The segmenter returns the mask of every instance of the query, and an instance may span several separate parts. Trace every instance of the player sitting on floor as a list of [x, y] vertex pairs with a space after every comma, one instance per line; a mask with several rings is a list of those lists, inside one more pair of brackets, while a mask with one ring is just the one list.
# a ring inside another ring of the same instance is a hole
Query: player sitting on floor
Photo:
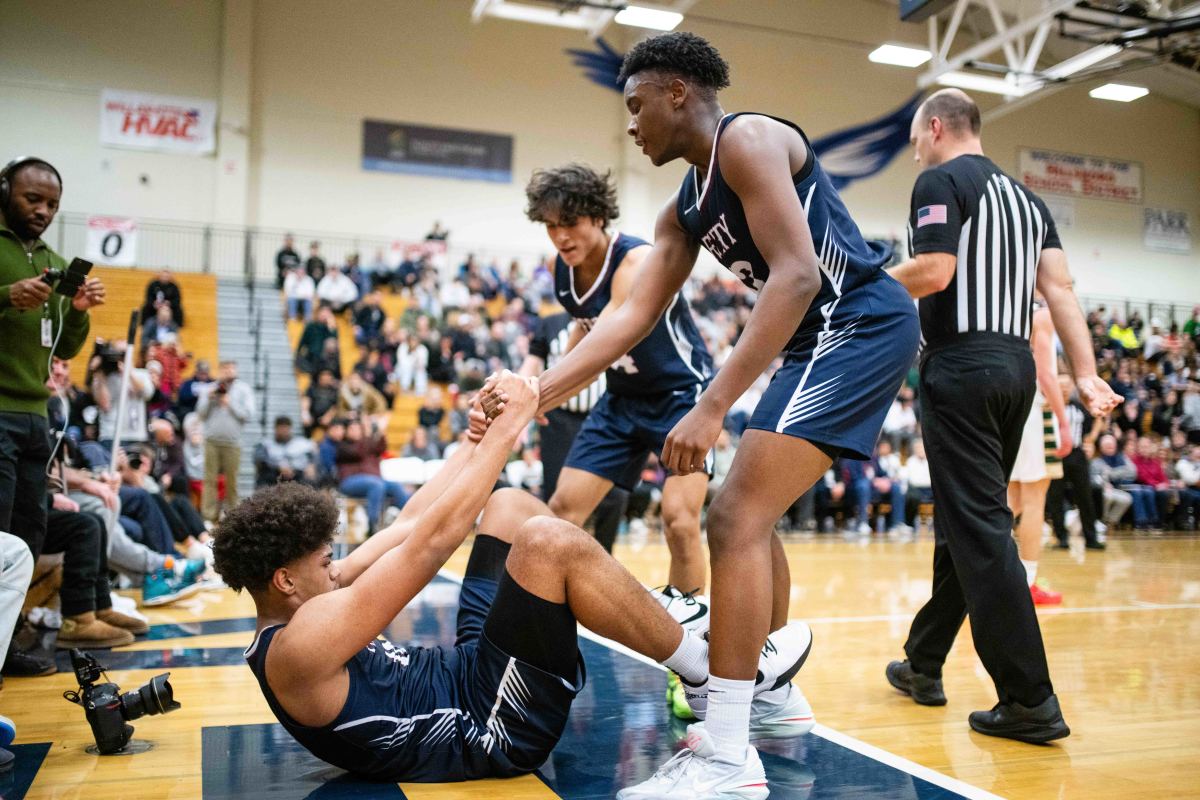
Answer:
[[[707, 643], [699, 634], [686, 630], [592, 538], [572, 524], [549, 517], [546, 505], [519, 490], [503, 490], [488, 498], [518, 435], [533, 417], [538, 401], [537, 383], [505, 372], [490, 385], [489, 403], [500, 402], [500, 413], [489, 425], [478, 402], [473, 408], [471, 433], [435, 477], [413, 496], [396, 521], [341, 560], [333, 560], [330, 545], [338, 514], [328, 496], [291, 482], [262, 489], [229, 514], [215, 534], [215, 565], [231, 588], [248, 588], [257, 608], [257, 635], [245, 654], [273, 713], [299, 743], [326, 762], [376, 779], [439, 782], [527, 774], [542, 765], [561, 736], [572, 701], [583, 686], [584, 671], [576, 640], [576, 622], [668, 666], [690, 681], [702, 682], [707, 674]], [[483, 514], [463, 581], [454, 648], [402, 648], [380, 638], [380, 633], [417, 595], [465, 540], [481, 510]], [[783, 686], [802, 665], [812, 640], [808, 627], [797, 623], [773, 634], [760, 662], [761, 692]]]

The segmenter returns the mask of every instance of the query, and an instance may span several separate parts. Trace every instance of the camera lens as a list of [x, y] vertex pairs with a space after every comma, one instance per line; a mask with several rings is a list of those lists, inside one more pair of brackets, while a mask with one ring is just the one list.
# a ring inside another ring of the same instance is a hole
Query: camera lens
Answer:
[[127, 721], [135, 720], [144, 715], [157, 715], [179, 709], [181, 705], [173, 699], [173, 690], [169, 682], [169, 672], [155, 677], [135, 692], [129, 692], [121, 696], [122, 714]]

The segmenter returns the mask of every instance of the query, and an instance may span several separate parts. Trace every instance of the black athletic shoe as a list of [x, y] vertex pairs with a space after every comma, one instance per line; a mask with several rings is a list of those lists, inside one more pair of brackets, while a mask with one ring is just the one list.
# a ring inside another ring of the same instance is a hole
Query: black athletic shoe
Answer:
[[4, 663], [2, 672], [4, 676], [13, 677], [31, 677], [51, 675], [57, 673], [57, 666], [53, 661], [28, 651], [14, 649], [9, 650]]
[[1097, 541], [1085, 542], [1085, 548], [1088, 550], [1096, 550], [1101, 551], [1106, 550], [1106, 544], [1102, 542]]
[[1063, 718], [1057, 698], [1052, 695], [1039, 705], [1030, 709], [1014, 702], [1005, 704], [999, 703], [989, 711], [974, 711], [969, 716], [969, 723], [972, 729], [981, 734], [1012, 739], [1028, 743], [1039, 744], [1066, 737], [1071, 733]]
[[1055, 542], [1053, 549], [1058, 550], [1069, 550], [1071, 545], [1066, 541], [1059, 540]]
[[930, 678], [914, 671], [909, 660], [889, 662], [886, 671], [887, 679], [892, 686], [909, 695], [916, 703], [931, 706], [941, 706], [947, 703], [941, 679]]

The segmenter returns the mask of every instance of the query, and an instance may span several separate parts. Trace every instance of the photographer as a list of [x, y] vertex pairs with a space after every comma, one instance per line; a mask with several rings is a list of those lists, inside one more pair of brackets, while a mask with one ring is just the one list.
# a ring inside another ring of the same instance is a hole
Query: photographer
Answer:
[[225, 506], [231, 509], [238, 504], [238, 474], [240, 465], [242, 429], [253, 414], [254, 404], [253, 391], [249, 385], [238, 379], [236, 361], [223, 361], [220, 365], [220, 379], [212, 390], [201, 397], [196, 409], [204, 424], [205, 452], [204, 483], [202, 501], [204, 519], [215, 524], [218, 520], [221, 504], [217, 487], [218, 475], [225, 475]]
[[[90, 326], [88, 310], [104, 302], [104, 289], [99, 279], [88, 278], [71, 299], [55, 294], [42, 277], [47, 270], [64, 270], [67, 263], [40, 238], [57, 213], [62, 190], [61, 178], [51, 164], [31, 157], [9, 163], [0, 173], [0, 311], [0, 405], [0, 531], [11, 532], [27, 544], [35, 561], [40, 554], [46, 531], [46, 468], [50, 453], [46, 406], [49, 395], [46, 385], [51, 352], [66, 359], [76, 355], [86, 339]], [[25, 654], [10, 653], [5, 669], [6, 674], [28, 674], [26, 666], [40, 667], [42, 672], [47, 664], [25, 665]]]
[[[118, 396], [121, 390], [124, 368], [124, 354], [128, 344], [123, 341], [106, 342], [98, 339], [89, 366], [92, 395], [100, 411], [99, 420], [99, 440], [106, 449], [110, 448], [113, 440], [117, 438], [117, 420]], [[148, 419], [147, 402], [154, 396], [156, 388], [150, 373], [146, 369], [134, 368], [130, 372], [123, 420], [120, 421], [120, 440], [122, 447], [145, 443], [148, 439]]]

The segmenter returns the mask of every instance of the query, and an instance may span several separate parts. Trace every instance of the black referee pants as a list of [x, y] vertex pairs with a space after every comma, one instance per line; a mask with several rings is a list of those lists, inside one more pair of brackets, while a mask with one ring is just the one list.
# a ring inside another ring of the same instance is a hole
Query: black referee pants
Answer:
[[1036, 372], [1027, 342], [988, 334], [966, 334], [948, 346], [926, 353], [921, 369], [920, 398], [925, 443], [930, 463], [935, 507], [935, 542], [932, 597], [915, 617], [904, 649], [915, 671], [939, 679], [944, 662], [965, 617], [969, 613], [975, 650], [994, 681], [1000, 701], [1036, 707], [1053, 693], [1039, 625], [1012, 534], [1013, 518], [1005, 494], [1035, 390]]
[[1060, 544], [1066, 545], [1069, 540], [1069, 533], [1065, 524], [1066, 500], [1065, 490], [1069, 484], [1075, 503], [1079, 510], [1079, 517], [1083, 537], [1087, 543], [1096, 543], [1096, 513], [1093, 504], [1088, 460], [1081, 446], [1077, 442], [1075, 448], [1062, 461], [1064, 478], [1051, 481], [1046, 501], [1056, 538]]
[[[558, 479], [571, 447], [587, 415], [556, 407], [546, 413], [547, 425], [541, 427], [539, 443], [543, 470], [543, 496], [547, 503], [554, 493]], [[628, 502], [630, 493], [614, 485], [593, 512], [594, 536], [610, 555]]]

